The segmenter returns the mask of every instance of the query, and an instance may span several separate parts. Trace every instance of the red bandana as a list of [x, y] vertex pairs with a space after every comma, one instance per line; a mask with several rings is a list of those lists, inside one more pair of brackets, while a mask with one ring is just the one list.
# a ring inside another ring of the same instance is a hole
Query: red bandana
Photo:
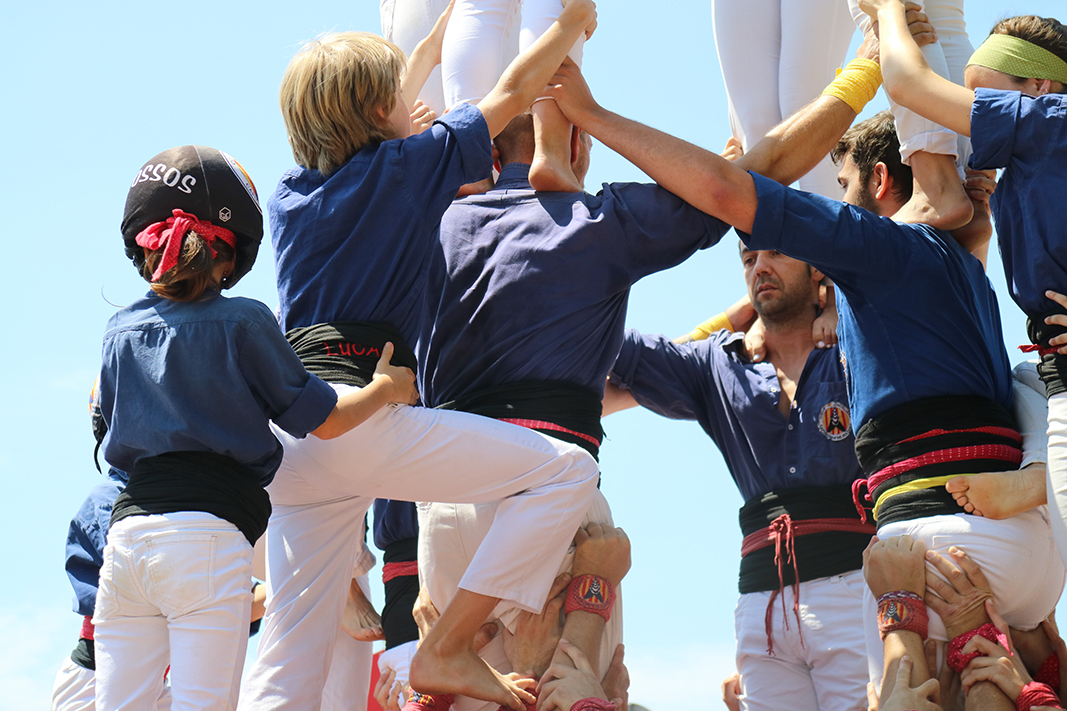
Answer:
[[[163, 249], [163, 255], [152, 275], [152, 282], [158, 281], [165, 273], [176, 265], [186, 233], [192, 230], [201, 236], [209, 246], [219, 237], [231, 247], [236, 247], [236, 237], [232, 231], [201, 220], [195, 216], [178, 209], [173, 209], [173, 216], [162, 222], [153, 223], [140, 232], [135, 239], [137, 245], [150, 250]], [[216, 252], [212, 246], [212, 257], [216, 256]]]

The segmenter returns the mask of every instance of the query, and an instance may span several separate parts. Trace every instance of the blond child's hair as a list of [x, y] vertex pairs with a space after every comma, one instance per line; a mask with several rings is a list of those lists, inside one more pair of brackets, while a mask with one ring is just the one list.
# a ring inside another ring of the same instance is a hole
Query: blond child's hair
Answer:
[[383, 120], [395, 107], [397, 90], [406, 61], [404, 53], [394, 44], [374, 34], [363, 32], [346, 32], [324, 35], [306, 44], [291, 61], [283, 78], [280, 91], [280, 105], [295, 159], [302, 167], [316, 169], [327, 175], [336, 170], [366, 145], [392, 138], [388, 122]]

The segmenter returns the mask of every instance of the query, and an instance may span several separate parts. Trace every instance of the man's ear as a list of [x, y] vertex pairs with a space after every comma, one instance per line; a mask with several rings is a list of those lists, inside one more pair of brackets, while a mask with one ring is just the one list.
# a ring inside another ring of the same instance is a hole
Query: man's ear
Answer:
[[821, 271], [814, 267], [811, 267], [812, 280], [816, 283], [822, 283], [825, 277], [825, 276]]
[[572, 125], [571, 129], [570, 144], [570, 164], [573, 166], [578, 159], [580, 147], [581, 136], [582, 130], [578, 127]]
[[872, 173], [870, 188], [871, 193], [875, 199], [880, 200], [888, 196], [890, 189], [890, 178], [887, 166], [881, 162], [877, 162]]
[[1053, 86], [1053, 81], [1048, 79], [1033, 79], [1032, 81], [1036, 82], [1035, 90], [1036, 96], [1043, 96], [1052, 92]]

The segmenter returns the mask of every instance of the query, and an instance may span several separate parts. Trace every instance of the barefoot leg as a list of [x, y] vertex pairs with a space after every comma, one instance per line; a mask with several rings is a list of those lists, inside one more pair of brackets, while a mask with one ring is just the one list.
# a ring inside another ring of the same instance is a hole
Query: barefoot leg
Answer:
[[410, 679], [412, 689], [425, 694], [460, 694], [522, 711], [526, 701], [533, 702], [533, 696], [494, 670], [475, 653], [472, 646], [475, 635], [500, 600], [460, 589], [421, 644], [411, 664]]
[[964, 189], [953, 156], [917, 151], [911, 157], [914, 185], [913, 196], [910, 202], [916, 207], [921, 207], [926, 215], [925, 223], [943, 230], [951, 230], [965, 225], [970, 221], [973, 214], [973, 207]]
[[357, 581], [352, 578], [342, 621], [342, 629], [355, 640], [367, 642], [384, 639], [384, 634], [381, 627], [381, 618], [371, 603], [364, 594]]
[[543, 100], [535, 103], [532, 109], [534, 120], [535, 151], [530, 173], [530, 184], [535, 190], [546, 191], [579, 192], [583, 189], [571, 167], [570, 141], [571, 135], [571, 125], [563, 115], [553, 100]]

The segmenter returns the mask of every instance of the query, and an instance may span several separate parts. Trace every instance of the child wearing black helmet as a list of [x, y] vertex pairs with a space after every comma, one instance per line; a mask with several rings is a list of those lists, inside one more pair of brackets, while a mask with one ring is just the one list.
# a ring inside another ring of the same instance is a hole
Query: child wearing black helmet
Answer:
[[334, 437], [350, 430], [387, 403], [410, 403], [416, 398], [411, 370], [388, 365], [391, 347], [385, 348], [370, 386], [339, 400], [333, 389], [306, 371], [279, 330], [270, 309], [253, 299], [221, 297], [220, 289], [232, 286], [252, 267], [262, 235], [262, 216], [253, 184], [241, 166], [224, 152], [200, 146], [186, 146], [159, 153], [138, 172], [128, 196], [122, 228], [127, 253], [153, 290], [110, 318], [104, 338], [100, 393], [101, 412], [109, 428], [102, 448], [108, 464], [129, 472], [129, 484], [114, 504], [94, 615], [98, 708], [154, 709], [168, 664], [175, 708], [234, 709], [247, 644], [252, 546], [265, 528], [271, 507], [265, 489], [282, 459], [282, 447], [270, 428], [270, 421], [293, 437]]

